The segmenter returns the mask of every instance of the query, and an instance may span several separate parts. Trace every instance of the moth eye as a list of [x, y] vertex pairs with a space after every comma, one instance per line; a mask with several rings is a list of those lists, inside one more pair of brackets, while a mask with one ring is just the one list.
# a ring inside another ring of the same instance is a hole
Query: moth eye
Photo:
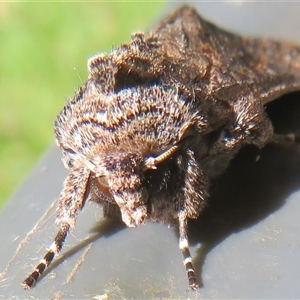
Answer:
[[102, 177], [97, 177], [96, 184], [97, 182], [97, 187], [99, 191], [100, 192], [106, 196], [109, 197], [111, 197], [111, 194], [109, 190], [109, 186], [108, 181], [106, 176], [100, 176]]
[[75, 154], [77, 153], [73, 150], [69, 148], [63, 148], [63, 150], [69, 154]]
[[106, 176], [102, 176], [97, 178], [99, 184], [104, 187], [107, 188], [109, 187], [108, 181]]
[[68, 165], [71, 169], [74, 165], [74, 160], [72, 159], [70, 159], [67, 164], [68, 164]]

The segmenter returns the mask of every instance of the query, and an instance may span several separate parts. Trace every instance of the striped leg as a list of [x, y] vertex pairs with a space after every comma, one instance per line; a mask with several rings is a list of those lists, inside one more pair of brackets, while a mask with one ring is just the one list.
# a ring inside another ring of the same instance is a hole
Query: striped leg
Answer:
[[62, 223], [60, 228], [55, 238], [48, 251], [44, 257], [39, 263], [32, 273], [22, 282], [22, 286], [26, 289], [30, 289], [32, 286], [42, 274], [46, 268], [52, 261], [55, 255], [59, 253], [62, 247], [70, 227], [71, 226], [67, 223]]
[[183, 262], [185, 266], [187, 274], [189, 284], [189, 288], [193, 290], [198, 290], [199, 286], [197, 282], [193, 265], [192, 260], [189, 249], [189, 245], [187, 235], [187, 222], [186, 215], [184, 212], [180, 212], [179, 215], [179, 247], [182, 252], [183, 258]]
[[83, 207], [85, 202], [88, 182], [90, 174], [88, 170], [84, 168], [72, 169], [64, 183], [62, 191], [60, 195], [57, 212], [57, 221], [60, 227], [54, 240], [43, 259], [42, 259], [34, 270], [22, 283], [23, 289], [30, 289], [33, 285], [43, 273], [46, 268], [50, 265], [55, 255], [59, 253], [62, 248], [64, 242], [70, 228], [71, 227], [75, 227], [75, 223], [77, 218], [78, 213]]

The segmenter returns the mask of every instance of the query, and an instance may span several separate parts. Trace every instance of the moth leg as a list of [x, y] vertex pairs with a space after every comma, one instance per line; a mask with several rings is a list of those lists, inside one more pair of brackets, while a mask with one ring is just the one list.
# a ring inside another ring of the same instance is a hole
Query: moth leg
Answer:
[[86, 199], [85, 195], [89, 178], [89, 171], [83, 168], [81, 169], [76, 169], [71, 171], [64, 183], [62, 191], [60, 195], [58, 208], [57, 211], [57, 222], [60, 226], [52, 244], [50, 246], [46, 254], [33, 271], [22, 283], [23, 289], [30, 289], [50, 264], [54, 258], [61, 250], [66, 237], [69, 231], [70, 227], [75, 227], [75, 223], [79, 212], [83, 207]]
[[279, 144], [280, 145], [291, 145], [299, 142], [300, 140], [300, 138], [299, 133], [294, 134], [292, 133], [288, 134], [274, 134], [271, 140], [271, 143]]
[[198, 290], [199, 286], [196, 279], [195, 272], [193, 265], [192, 259], [190, 254], [189, 245], [187, 234], [187, 220], [186, 213], [182, 210], [179, 214], [179, 247], [182, 253], [183, 257], [183, 262], [184, 266], [185, 266], [189, 284], [189, 288], [193, 290]]
[[271, 144], [280, 145], [278, 146], [297, 152], [295, 153], [300, 153], [300, 131], [299, 131], [295, 133], [283, 134], [274, 134], [270, 141]]
[[46, 254], [43, 258], [35, 268], [33, 272], [22, 282], [22, 286], [26, 289], [30, 289], [34, 283], [35, 283], [52, 261], [55, 255], [60, 252], [61, 249], [68, 232], [70, 227], [70, 225], [66, 223], [62, 223], [59, 230], [54, 240], [54, 241], [49, 248], [48, 252]]

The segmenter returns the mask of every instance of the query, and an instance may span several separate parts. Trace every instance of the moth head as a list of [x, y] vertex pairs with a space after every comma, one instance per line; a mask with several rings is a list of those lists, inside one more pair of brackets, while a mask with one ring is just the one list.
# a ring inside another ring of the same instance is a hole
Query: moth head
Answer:
[[102, 158], [100, 174], [96, 174], [94, 181], [96, 185], [98, 192], [106, 197], [119, 206], [121, 213], [123, 222], [129, 227], [133, 227], [143, 224], [147, 216], [147, 204], [149, 195], [144, 184], [144, 178], [142, 168], [143, 163], [141, 155], [138, 153], [132, 153], [128, 152], [122, 153], [111, 153]]
[[139, 152], [115, 153], [111, 155], [107, 155], [104, 162], [102, 162], [102, 174], [93, 178], [98, 191], [98, 195], [101, 194], [110, 199], [111, 202], [115, 202], [119, 207], [121, 212], [123, 222], [129, 227], [134, 227], [143, 224], [148, 216], [151, 199], [154, 193], [159, 193], [159, 190], [163, 188], [163, 182], [162, 178], [165, 176], [164, 172], [167, 171], [165, 168], [161, 169], [161, 165], [166, 163], [175, 153], [180, 147], [174, 146], [157, 156], [145, 156]]

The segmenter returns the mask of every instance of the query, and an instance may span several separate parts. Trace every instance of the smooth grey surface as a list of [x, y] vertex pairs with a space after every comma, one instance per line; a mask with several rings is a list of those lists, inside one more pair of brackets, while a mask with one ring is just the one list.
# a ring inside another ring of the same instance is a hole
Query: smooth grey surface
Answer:
[[[88, 203], [79, 217], [76, 228], [67, 238], [62, 255], [31, 291], [24, 291], [20, 284], [44, 254], [56, 232], [55, 219], [55, 206], [49, 207], [58, 196], [66, 173], [60, 161], [60, 152], [53, 147], [44, 156], [25, 182], [16, 192], [1, 212], [0, 221], [1, 250], [0, 261], [0, 299], [12, 298], [53, 299], [71, 299], [188, 298], [300, 298], [300, 288], [298, 276], [300, 265], [300, 224], [299, 220], [300, 204], [300, 156], [296, 151], [268, 146], [260, 152], [251, 147], [242, 151], [216, 185], [208, 207], [198, 221], [190, 224], [191, 251], [194, 258], [197, 273], [203, 284], [199, 293], [186, 293], [187, 283], [175, 229], [159, 224], [150, 224], [134, 229], [128, 229], [115, 223], [106, 223], [101, 217], [101, 209], [94, 204]], [[205, 17], [236, 32], [285, 38], [300, 43], [300, 3], [207, 3], [193, 3]], [[300, 129], [300, 111], [296, 94], [295, 101], [277, 108], [278, 127], [281, 131]], [[169, 7], [175, 8], [174, 2]]]

